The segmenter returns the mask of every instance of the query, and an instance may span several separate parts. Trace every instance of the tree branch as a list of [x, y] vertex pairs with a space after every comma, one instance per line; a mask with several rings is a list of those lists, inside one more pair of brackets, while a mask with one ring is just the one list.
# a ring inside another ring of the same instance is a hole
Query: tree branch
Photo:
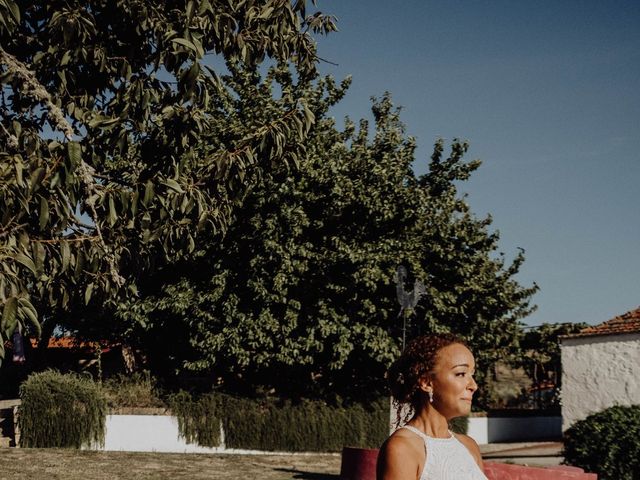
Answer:
[[72, 126], [69, 124], [60, 108], [54, 104], [49, 93], [41, 83], [37, 79], [34, 73], [27, 68], [27, 66], [0, 47], [0, 64], [6, 65], [9, 73], [14, 75], [22, 81], [25, 93], [33, 97], [38, 101], [45, 104], [48, 111], [47, 115], [51, 121], [52, 126], [62, 131], [67, 139], [72, 140], [74, 133]]

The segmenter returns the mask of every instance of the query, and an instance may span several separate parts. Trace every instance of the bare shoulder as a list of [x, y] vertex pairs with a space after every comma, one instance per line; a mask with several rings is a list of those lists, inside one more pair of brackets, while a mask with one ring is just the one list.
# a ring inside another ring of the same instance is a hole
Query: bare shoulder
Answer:
[[377, 470], [377, 480], [390, 480], [410, 478], [417, 478], [419, 473], [421, 464], [420, 459], [425, 456], [424, 451], [424, 444], [420, 438], [404, 429], [399, 429], [387, 439], [381, 447], [378, 457]]
[[404, 457], [418, 458], [415, 453], [424, 452], [424, 443], [419, 437], [404, 429], [400, 429], [395, 432], [385, 441], [380, 450], [380, 455], [393, 459], [396, 457], [400, 457], [403, 461], [407, 461]]
[[474, 439], [467, 435], [463, 434], [455, 434], [456, 438], [467, 448], [477, 462], [479, 466], [482, 466], [482, 458], [479, 446]]

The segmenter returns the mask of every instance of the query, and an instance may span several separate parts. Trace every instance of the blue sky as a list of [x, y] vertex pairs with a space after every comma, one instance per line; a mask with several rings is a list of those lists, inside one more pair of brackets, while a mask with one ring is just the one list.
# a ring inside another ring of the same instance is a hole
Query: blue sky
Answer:
[[535, 282], [542, 288], [534, 298], [539, 310], [524, 321], [529, 324], [584, 321], [595, 324], [640, 306], [640, 207], [640, 1], [446, 1], [318, 0], [319, 10], [336, 15], [340, 31], [319, 39], [319, 55], [339, 65], [322, 64], [322, 72], [340, 79], [351, 73], [354, 79], [349, 94], [333, 112], [336, 119], [369, 117], [370, 98], [391, 91], [395, 104], [401, 106], [408, 133], [418, 138], [417, 173], [423, 172], [435, 138], [460, 138], [470, 141], [469, 159], [481, 158], [483, 165], [461, 188], [477, 216], [491, 214], [501, 235], [500, 248], [511, 259], [522, 246], [527, 259], [518, 278], [525, 286]]

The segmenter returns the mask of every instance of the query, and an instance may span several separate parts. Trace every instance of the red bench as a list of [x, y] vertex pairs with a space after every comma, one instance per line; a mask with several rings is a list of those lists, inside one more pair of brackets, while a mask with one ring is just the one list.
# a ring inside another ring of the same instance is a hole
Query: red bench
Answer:
[[[597, 480], [597, 475], [593, 473], [586, 473], [580, 468], [568, 466], [538, 467], [530, 467], [493, 462], [484, 462], [484, 471], [489, 480]], [[343, 450], [340, 476], [340, 480], [376, 480], [376, 463], [379, 449], [369, 449], [345, 447]]]
[[541, 468], [539, 467], [527, 467], [518, 465], [506, 464], [495, 462], [484, 462], [484, 471], [489, 480], [562, 480], [566, 479], [579, 480], [597, 480], [597, 475], [593, 473], [585, 473], [581, 468], [566, 466], [557, 466]]

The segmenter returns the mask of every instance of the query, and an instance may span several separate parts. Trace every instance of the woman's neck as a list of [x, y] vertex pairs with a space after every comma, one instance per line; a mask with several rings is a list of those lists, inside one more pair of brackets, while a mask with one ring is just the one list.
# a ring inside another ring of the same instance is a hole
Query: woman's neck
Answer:
[[411, 426], [415, 427], [422, 431], [429, 436], [436, 438], [448, 438], [450, 435], [447, 419], [443, 415], [430, 405], [428, 405], [414, 415], [412, 419], [408, 422]]

